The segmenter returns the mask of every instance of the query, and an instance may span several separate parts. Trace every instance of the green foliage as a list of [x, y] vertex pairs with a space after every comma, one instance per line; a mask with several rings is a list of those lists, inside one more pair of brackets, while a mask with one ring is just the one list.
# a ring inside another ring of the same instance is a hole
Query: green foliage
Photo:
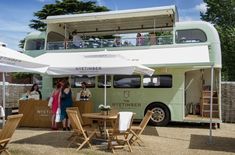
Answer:
[[20, 42], [18, 46], [19, 46], [19, 48], [23, 49], [24, 48], [25, 38], [21, 40], [20, 41]]
[[222, 62], [223, 66], [222, 71], [222, 76], [223, 80], [234, 81], [235, 79], [235, 69], [234, 71], [235, 65], [235, 35], [235, 0], [204, 0], [205, 3], [207, 3], [207, 9], [206, 13], [201, 13], [201, 19], [210, 22], [215, 25], [220, 37], [222, 54]]
[[47, 18], [47, 16], [58, 15], [76, 14], [81, 13], [97, 12], [108, 11], [109, 9], [103, 6], [98, 6], [97, 7], [96, 2], [91, 1], [85, 2], [77, 0], [56, 0], [55, 3], [56, 4], [48, 4], [43, 6], [42, 10], [35, 12], [34, 15], [37, 19], [32, 19], [30, 22], [29, 26], [34, 29], [41, 31], [45, 31], [46, 29], [46, 24], [40, 21]]
[[32, 73], [24, 73], [19, 72], [15, 73], [12, 73], [13, 78], [18, 79], [22, 79], [30, 77], [34, 76], [33, 75]]

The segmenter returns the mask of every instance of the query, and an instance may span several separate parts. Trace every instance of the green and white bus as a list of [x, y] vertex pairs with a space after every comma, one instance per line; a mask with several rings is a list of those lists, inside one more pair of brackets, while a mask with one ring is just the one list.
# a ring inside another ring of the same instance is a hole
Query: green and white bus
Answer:
[[[111, 75], [107, 77], [107, 104], [120, 110], [131, 111], [136, 112], [135, 119], [142, 119], [147, 110], [153, 110], [154, 114], [150, 121], [154, 125], [166, 125], [169, 121], [188, 122], [209, 122], [209, 114], [210, 90], [213, 89], [213, 123], [221, 123], [221, 57], [220, 42], [218, 34], [215, 28], [209, 23], [201, 21], [179, 22], [177, 10], [175, 6], [160, 7], [93, 13], [54, 16], [50, 16], [44, 21], [47, 25], [47, 29], [45, 33], [37, 34], [29, 34], [26, 39], [25, 46], [25, 53], [35, 57], [44, 53], [52, 52], [56, 53], [65, 52], [97, 52], [102, 53], [103, 51], [122, 55], [134, 61], [138, 61], [142, 64], [155, 69], [154, 75], [150, 76], [134, 74], [135, 75]], [[53, 88], [53, 83], [59, 78], [68, 78], [70, 81], [74, 97], [80, 89], [81, 82], [86, 81], [92, 93], [92, 100], [94, 104], [94, 111], [98, 111], [98, 105], [104, 102], [103, 96], [104, 92], [104, 76], [86, 76], [72, 75], [68, 77], [42, 75], [42, 90], [43, 98], [47, 98], [50, 94]], [[74, 46], [71, 36], [73, 32], [79, 34], [82, 39], [79, 47]], [[143, 40], [141, 44], [137, 44], [136, 34], [141, 32]], [[61, 60], [61, 63], [65, 63], [70, 60]], [[118, 38], [119, 44], [115, 44]]]

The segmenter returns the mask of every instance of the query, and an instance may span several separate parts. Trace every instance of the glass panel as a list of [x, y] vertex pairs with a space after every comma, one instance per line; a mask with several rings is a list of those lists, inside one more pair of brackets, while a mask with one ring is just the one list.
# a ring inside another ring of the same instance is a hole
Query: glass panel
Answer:
[[95, 76], [89, 76], [91, 77], [85, 76], [72, 76], [71, 78], [73, 83], [71, 84], [73, 88], [81, 88], [81, 84], [82, 82], [86, 82], [87, 85], [85, 86], [88, 88], [94, 88], [95, 86]]
[[207, 40], [206, 34], [201, 30], [197, 29], [191, 29], [187, 30], [180, 30], [176, 31], [176, 43], [193, 43], [206, 42]]
[[114, 84], [113, 82], [114, 88], [140, 88], [141, 83], [141, 79], [139, 75], [115, 75], [114, 78]]
[[[98, 76], [98, 87], [100, 88], [104, 88], [105, 84], [104, 83], [104, 76]], [[111, 76], [107, 76], [106, 79], [106, 88], [110, 88], [111, 86]]]
[[144, 76], [143, 83], [144, 88], [171, 88], [172, 86], [172, 75], [152, 75], [154, 76], [149, 77], [151, 76]]
[[30, 40], [27, 40], [25, 50], [43, 50], [44, 48], [44, 44], [45, 42], [44, 41], [46, 40], [42, 39], [34, 39]]

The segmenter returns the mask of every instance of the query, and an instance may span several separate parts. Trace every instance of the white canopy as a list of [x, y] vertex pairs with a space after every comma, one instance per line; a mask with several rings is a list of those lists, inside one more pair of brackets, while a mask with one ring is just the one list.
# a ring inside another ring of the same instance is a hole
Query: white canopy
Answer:
[[43, 64], [40, 63], [33, 58], [24, 54], [21, 53], [5, 47], [0, 46], [0, 72], [45, 72], [47, 69], [47, 65]]
[[[5, 47], [0, 46], [0, 72], [3, 72], [3, 89], [2, 93], [3, 97], [3, 108], [5, 111], [5, 76], [4, 72], [39, 72], [44, 73], [47, 69], [47, 65], [41, 64], [39, 62], [35, 61], [35, 59], [19, 52], [15, 51]], [[5, 117], [3, 120], [3, 125], [5, 122]]]
[[36, 60], [45, 63], [49, 65], [49, 67], [47, 71], [48, 74], [53, 75], [92, 75], [117, 74], [129, 74], [138, 73], [152, 75], [154, 71], [154, 70], [144, 66], [136, 62], [128, 60], [128, 59], [119, 55], [106, 53], [102, 54], [90, 52], [91, 53], [47, 53], [40, 56], [36, 58]]

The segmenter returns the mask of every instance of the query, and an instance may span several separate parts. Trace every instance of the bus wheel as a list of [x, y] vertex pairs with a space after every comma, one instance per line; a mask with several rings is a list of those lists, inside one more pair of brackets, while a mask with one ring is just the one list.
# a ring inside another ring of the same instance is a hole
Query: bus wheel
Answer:
[[150, 124], [151, 124], [155, 126], [165, 126], [169, 123], [170, 119], [170, 113], [168, 108], [164, 104], [158, 103], [156, 104], [151, 104], [147, 107], [146, 111], [147, 113], [147, 110], [152, 110], [154, 112], [150, 120], [149, 119]]

